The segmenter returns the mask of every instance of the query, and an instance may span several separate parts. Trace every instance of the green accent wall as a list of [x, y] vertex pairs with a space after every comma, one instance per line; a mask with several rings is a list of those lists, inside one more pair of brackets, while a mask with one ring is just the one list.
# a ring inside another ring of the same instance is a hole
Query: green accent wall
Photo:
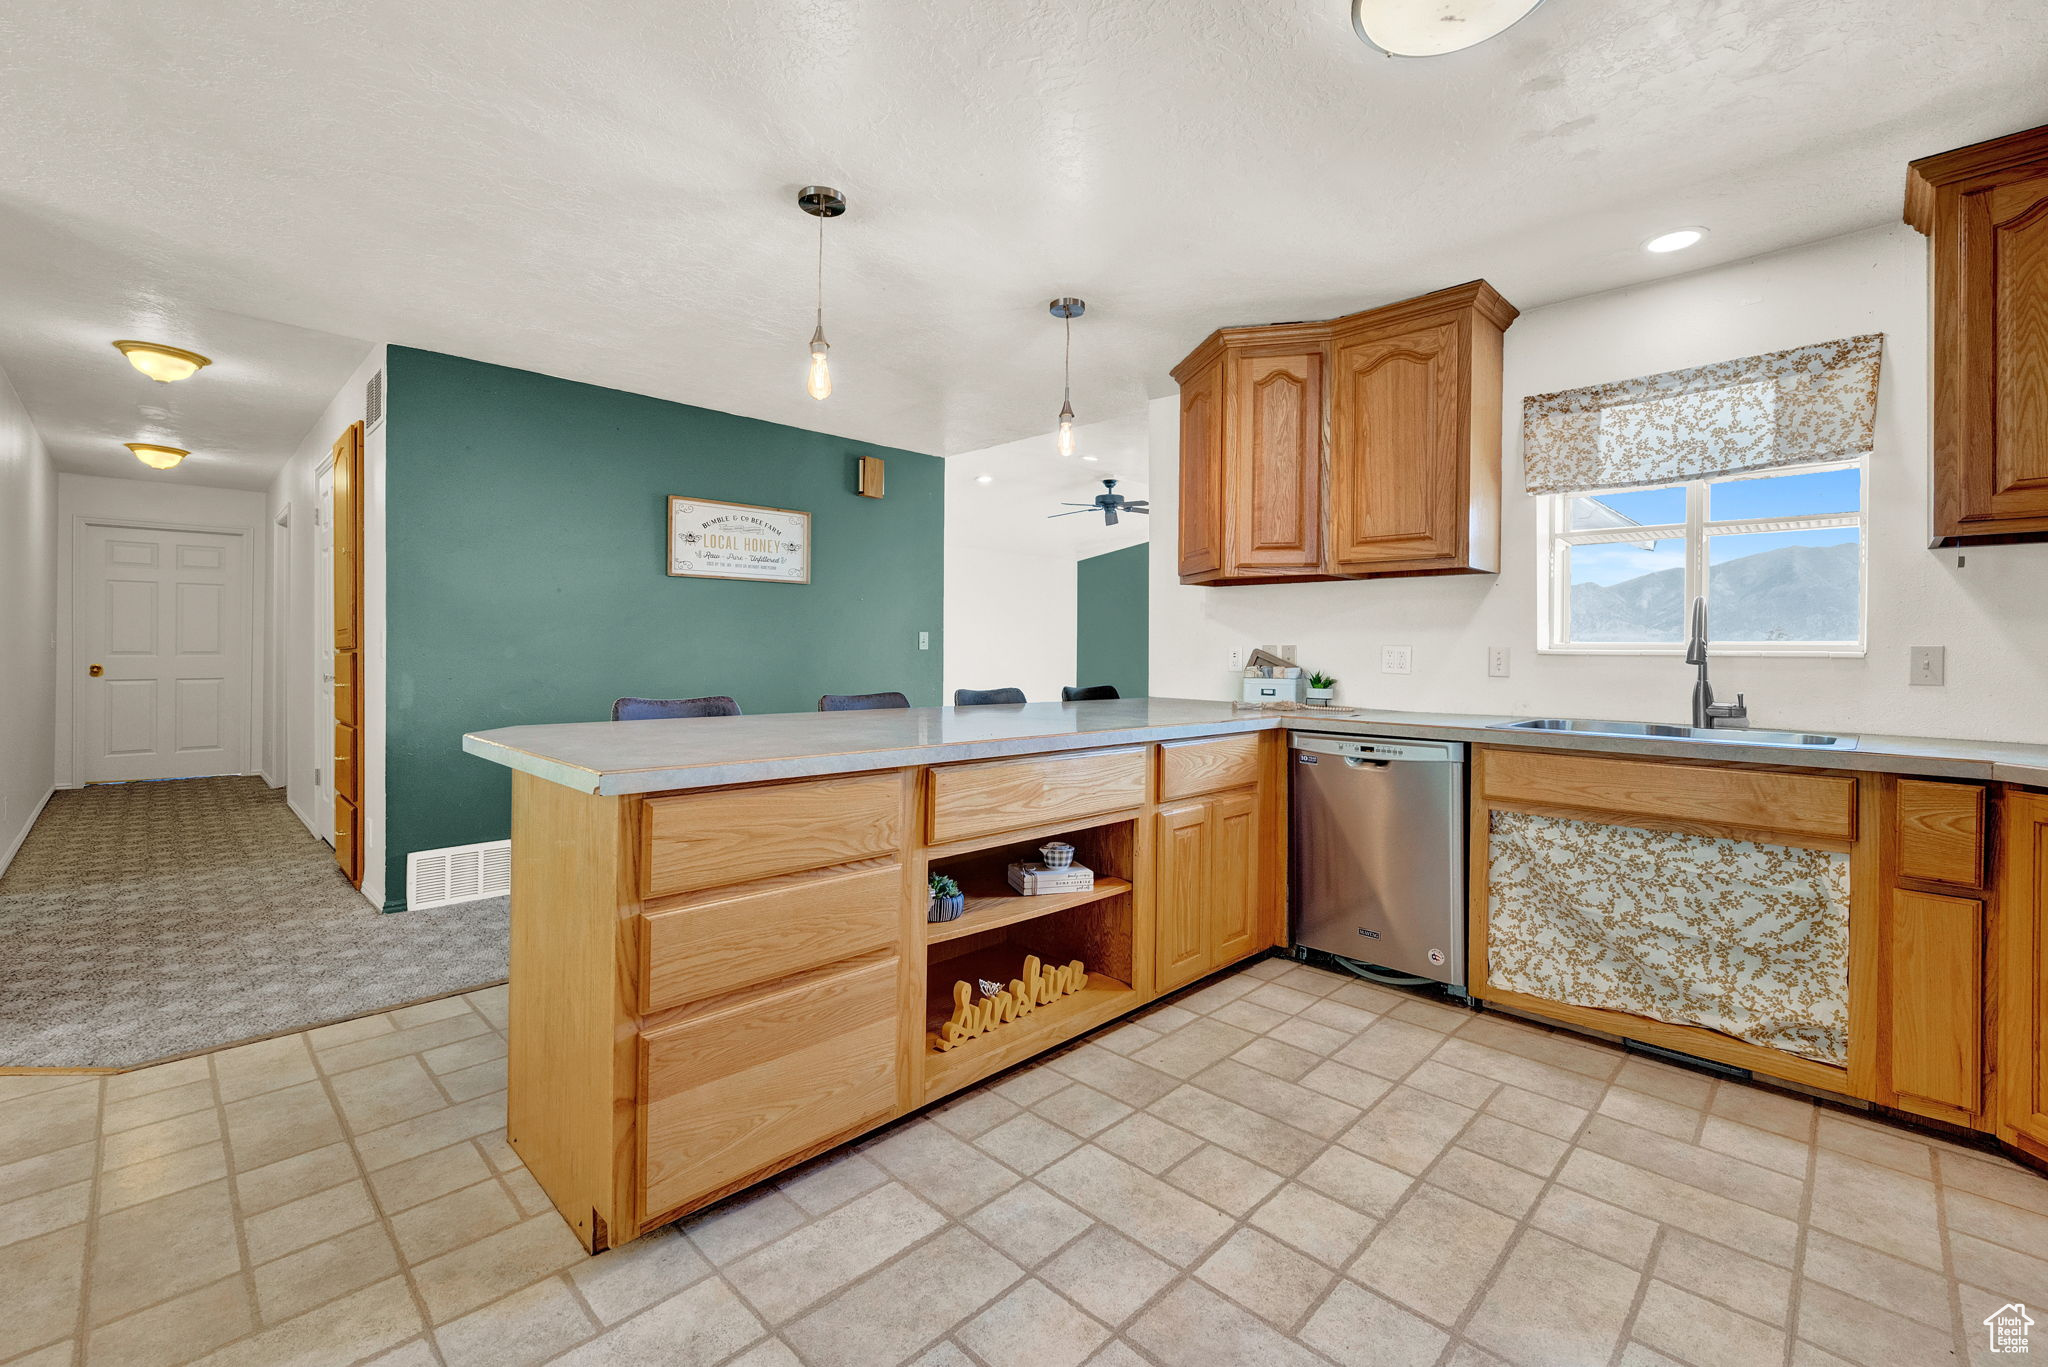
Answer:
[[1149, 617], [1148, 544], [1142, 543], [1077, 562], [1077, 685], [1112, 684], [1127, 698], [1149, 695]]
[[[386, 441], [386, 909], [403, 906], [407, 853], [509, 835], [509, 770], [461, 752], [464, 732], [531, 723], [607, 720], [615, 697], [733, 695], [748, 714], [813, 710], [819, 694], [902, 690], [916, 707], [940, 703], [944, 503], [941, 459], [457, 357], [395, 346], [389, 349]], [[809, 511], [813, 577], [809, 586], [668, 577], [666, 573], [666, 500], [671, 494]], [[866, 453], [887, 459], [887, 498], [857, 497], [854, 458]]]

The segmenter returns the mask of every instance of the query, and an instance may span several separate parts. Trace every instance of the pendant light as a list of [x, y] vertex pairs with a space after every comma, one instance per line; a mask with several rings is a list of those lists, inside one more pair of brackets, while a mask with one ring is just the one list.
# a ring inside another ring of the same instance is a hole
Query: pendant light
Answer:
[[1079, 298], [1064, 297], [1051, 300], [1049, 308], [1052, 315], [1062, 320], [1065, 333], [1063, 372], [1063, 403], [1058, 417], [1057, 448], [1060, 457], [1071, 457], [1075, 454], [1074, 415], [1071, 403], [1071, 321], [1085, 313], [1085, 302]]
[[799, 207], [818, 219], [817, 281], [817, 302], [816, 325], [809, 344], [810, 360], [806, 383], [807, 392], [816, 400], [824, 400], [832, 393], [832, 386], [828, 358], [829, 346], [822, 328], [822, 295], [824, 220], [845, 214], [847, 206], [845, 198], [834, 188], [812, 185], [803, 188], [798, 195]]

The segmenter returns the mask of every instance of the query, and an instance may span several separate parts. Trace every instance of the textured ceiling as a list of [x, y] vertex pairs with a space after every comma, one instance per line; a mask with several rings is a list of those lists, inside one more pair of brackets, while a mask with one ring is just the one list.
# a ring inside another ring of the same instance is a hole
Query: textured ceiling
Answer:
[[[169, 336], [222, 362], [190, 385], [179, 444], [278, 460], [373, 338], [419, 346], [948, 455], [1047, 430], [1058, 405], [1059, 331], [1044, 301], [1071, 292], [1090, 302], [1075, 330], [1075, 404], [1085, 422], [1168, 390], [1167, 368], [1214, 325], [1328, 315], [1484, 275], [1523, 308], [1894, 220], [1906, 159], [2048, 120], [2048, 4], [2030, 0], [1551, 0], [1499, 40], [1448, 58], [1404, 62], [1376, 56], [1351, 34], [1345, 0], [619, 0], [596, 7], [541, 0], [238, 0], [192, 6], [50, 0], [0, 11], [0, 356], [64, 465], [77, 469], [165, 396], [99, 378], [118, 361], [105, 342], [161, 316]], [[852, 211], [828, 227], [827, 321], [838, 393], [821, 405], [801, 391], [811, 307], [813, 223], [793, 206], [796, 187], [816, 180], [845, 190]], [[1652, 232], [1693, 222], [1713, 229], [1699, 249], [1659, 258], [1637, 248]]]

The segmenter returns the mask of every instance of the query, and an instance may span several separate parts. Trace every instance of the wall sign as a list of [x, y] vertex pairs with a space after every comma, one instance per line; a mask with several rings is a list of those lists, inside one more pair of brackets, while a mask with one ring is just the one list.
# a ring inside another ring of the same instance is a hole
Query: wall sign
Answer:
[[800, 511], [670, 496], [668, 524], [668, 574], [672, 577], [694, 577], [806, 584], [810, 583], [809, 514]]

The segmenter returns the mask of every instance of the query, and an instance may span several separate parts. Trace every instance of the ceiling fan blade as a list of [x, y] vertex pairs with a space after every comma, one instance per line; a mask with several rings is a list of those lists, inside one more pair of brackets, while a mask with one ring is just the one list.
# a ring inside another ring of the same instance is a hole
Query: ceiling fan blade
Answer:
[[1144, 515], [1149, 515], [1149, 507], [1141, 505], [1129, 505], [1123, 511]]
[[1144, 511], [1149, 509], [1149, 500], [1135, 500], [1127, 503], [1123, 505], [1126, 510], [1135, 511]]
[[1063, 502], [1059, 506], [1087, 509], [1092, 509], [1100, 505], [1093, 502], [1083, 503]]
[[1047, 515], [1048, 518], [1055, 518], [1076, 515], [1080, 512], [1089, 511], [1094, 511], [1089, 507], [1081, 507], [1069, 512]]
[[1105, 517], [1105, 526], [1111, 526], [1118, 525], [1119, 520], [1118, 515], [1118, 510], [1113, 507], [1104, 509]]

